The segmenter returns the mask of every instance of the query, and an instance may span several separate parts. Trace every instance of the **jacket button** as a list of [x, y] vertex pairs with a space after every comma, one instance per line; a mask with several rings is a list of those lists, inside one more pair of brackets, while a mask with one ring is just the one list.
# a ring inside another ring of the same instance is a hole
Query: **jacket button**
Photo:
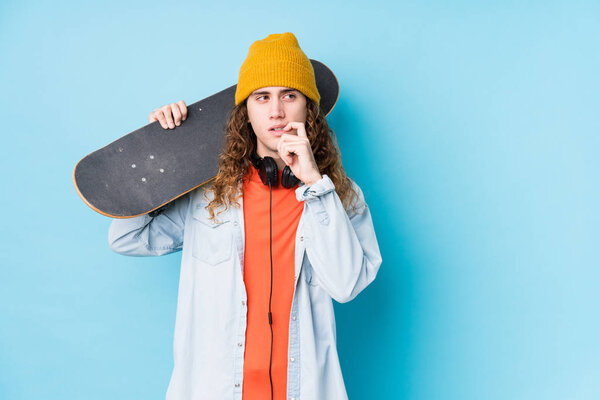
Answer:
[[234, 221], [233, 224], [234, 226], [238, 226], [238, 222], [236, 221]]
[[243, 299], [242, 301], [242, 305], [245, 305], [246, 303]]
[[241, 384], [237, 383], [236, 382], [235, 387], [239, 387], [240, 385]]
[[292, 356], [290, 359], [291, 362], [294, 362], [295, 360], [294, 356], [293, 358]]
[[238, 347], [242, 347], [242, 343], [240, 341], [238, 344]]
[[300, 236], [300, 241], [303, 241], [303, 236]]
[[296, 316], [293, 316], [292, 319], [295, 320], [296, 320]]

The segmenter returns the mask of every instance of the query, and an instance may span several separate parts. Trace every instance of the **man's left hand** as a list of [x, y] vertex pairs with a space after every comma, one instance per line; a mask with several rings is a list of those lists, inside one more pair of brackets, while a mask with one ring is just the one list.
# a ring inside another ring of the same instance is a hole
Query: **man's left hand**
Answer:
[[278, 151], [281, 158], [292, 171], [296, 177], [307, 185], [311, 185], [322, 178], [315, 160], [309, 140], [307, 136], [304, 123], [298, 122], [290, 122], [282, 129], [286, 132], [296, 128], [297, 135], [282, 133], [278, 146]]

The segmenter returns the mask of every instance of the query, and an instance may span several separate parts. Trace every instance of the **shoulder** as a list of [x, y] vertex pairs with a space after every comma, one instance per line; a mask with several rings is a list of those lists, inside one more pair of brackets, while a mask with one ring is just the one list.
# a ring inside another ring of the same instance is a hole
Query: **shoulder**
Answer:
[[206, 205], [211, 202], [214, 198], [214, 192], [212, 189], [214, 181], [212, 180], [192, 190], [190, 193], [192, 203], [196, 204], [200, 204], [202, 203]]
[[356, 181], [353, 178], [349, 177], [348, 178], [352, 185], [353, 190], [355, 190], [358, 195], [359, 192], [362, 196], [362, 191], [360, 187]]
[[[195, 213], [204, 212], [199, 209], [208, 210], [208, 206], [215, 198], [215, 191], [212, 190], [214, 181], [209, 181], [209, 182], [192, 190], [190, 194], [191, 198], [191, 205]], [[215, 215], [222, 215], [226, 216], [230, 215], [232, 207], [220, 202], [213, 205], [213, 211]], [[237, 191], [238, 195], [242, 192]], [[227, 197], [224, 201], [228, 202]]]
[[348, 178], [351, 184], [352, 189], [354, 193], [350, 193], [350, 205], [346, 209], [346, 211], [350, 217], [362, 212], [367, 206], [364, 195], [362, 190], [356, 181], [348, 176]]

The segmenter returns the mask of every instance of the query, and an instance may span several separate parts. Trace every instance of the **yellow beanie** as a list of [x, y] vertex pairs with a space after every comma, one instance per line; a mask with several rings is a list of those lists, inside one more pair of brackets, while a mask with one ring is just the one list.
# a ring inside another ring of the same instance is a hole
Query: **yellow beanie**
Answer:
[[313, 67], [309, 59], [301, 49], [295, 36], [289, 32], [279, 34], [271, 34], [265, 38], [254, 42], [250, 47], [246, 58], [240, 69], [235, 96], [235, 104], [237, 105], [242, 102], [256, 89], [269, 86], [281, 86], [288, 87], [298, 90], [318, 104], [320, 103], [320, 95], [317, 89]]

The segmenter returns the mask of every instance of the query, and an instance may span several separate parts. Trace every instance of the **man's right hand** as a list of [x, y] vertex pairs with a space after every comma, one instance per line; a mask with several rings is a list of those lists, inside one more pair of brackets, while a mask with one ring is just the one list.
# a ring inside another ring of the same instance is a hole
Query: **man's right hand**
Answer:
[[184, 121], [187, 117], [187, 107], [184, 101], [182, 100], [176, 103], [172, 103], [158, 108], [151, 112], [149, 116], [149, 122], [151, 123], [158, 120], [164, 129], [173, 129], [181, 124], [181, 121]]

